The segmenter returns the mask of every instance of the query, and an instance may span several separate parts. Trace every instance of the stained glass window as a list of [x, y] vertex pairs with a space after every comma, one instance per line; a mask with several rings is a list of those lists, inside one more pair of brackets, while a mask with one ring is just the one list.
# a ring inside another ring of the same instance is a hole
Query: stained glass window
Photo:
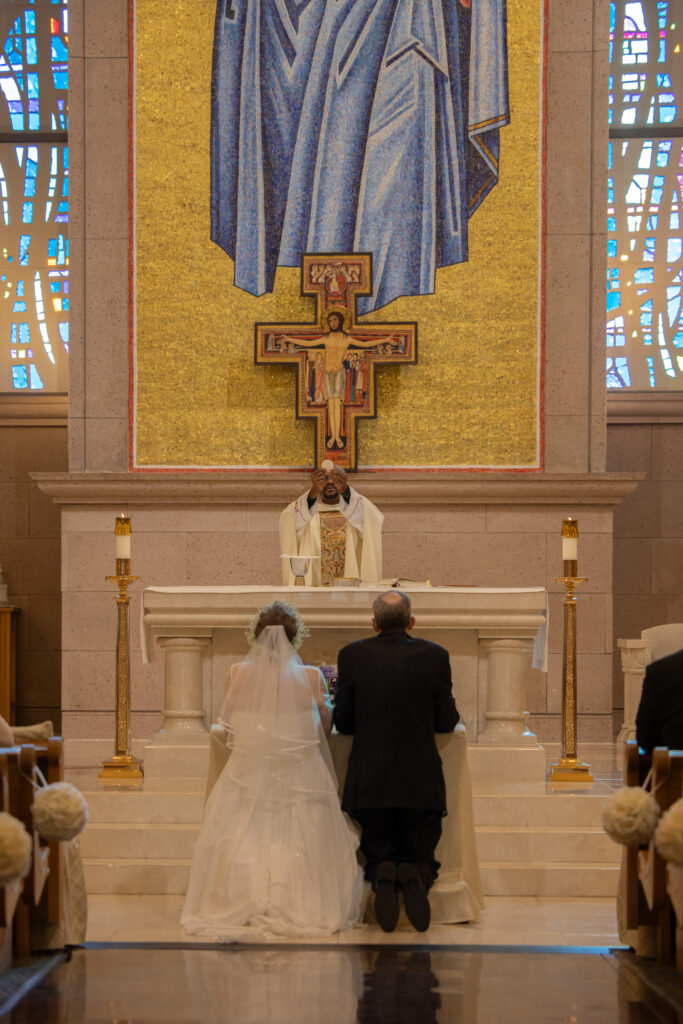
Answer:
[[681, 229], [683, 182], [683, 11], [679, 0], [617, 0], [610, 4], [610, 73], [608, 210], [606, 368], [609, 389], [656, 390], [683, 390], [683, 245]]
[[67, 391], [69, 334], [68, 153], [67, 143], [68, 29], [68, 0], [0, 0], [0, 339], [0, 392]]

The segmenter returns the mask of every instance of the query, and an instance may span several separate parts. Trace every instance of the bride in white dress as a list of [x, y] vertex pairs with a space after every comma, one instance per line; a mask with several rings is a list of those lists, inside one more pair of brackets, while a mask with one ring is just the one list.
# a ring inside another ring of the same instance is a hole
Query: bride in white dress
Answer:
[[363, 876], [356, 860], [358, 839], [341, 810], [326, 735], [331, 730], [331, 713], [325, 682], [319, 670], [303, 665], [292, 645], [299, 642], [303, 628], [295, 610], [279, 601], [261, 611], [254, 629], [256, 641], [246, 660], [233, 668], [219, 719], [228, 731], [229, 759], [210, 795], [192, 860], [189, 887], [181, 919], [185, 931], [222, 942], [261, 941], [276, 937], [323, 936], [352, 926], [359, 918]]

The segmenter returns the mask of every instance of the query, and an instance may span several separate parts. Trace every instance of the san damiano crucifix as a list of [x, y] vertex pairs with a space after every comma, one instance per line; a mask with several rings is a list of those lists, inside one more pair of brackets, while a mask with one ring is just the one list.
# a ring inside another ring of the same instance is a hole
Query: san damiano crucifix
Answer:
[[370, 253], [352, 254], [303, 254], [301, 295], [315, 297], [315, 318], [312, 324], [278, 323], [256, 323], [255, 328], [255, 363], [290, 363], [297, 367], [296, 418], [313, 418], [315, 422], [314, 466], [326, 457], [345, 469], [356, 470], [358, 461], [357, 427], [359, 418], [376, 417], [376, 393], [375, 368], [378, 364], [417, 363], [417, 325], [413, 322], [356, 324], [356, 298], [372, 294], [372, 258]]

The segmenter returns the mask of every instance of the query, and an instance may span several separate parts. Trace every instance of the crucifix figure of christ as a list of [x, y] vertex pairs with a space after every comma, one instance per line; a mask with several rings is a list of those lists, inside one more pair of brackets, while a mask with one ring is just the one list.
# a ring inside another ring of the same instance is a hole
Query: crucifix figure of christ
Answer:
[[358, 297], [372, 293], [371, 254], [305, 254], [302, 258], [302, 294], [315, 297], [315, 315], [313, 323], [261, 323], [255, 325], [255, 363], [290, 363], [297, 367], [296, 418], [315, 418], [314, 466], [326, 457], [345, 469], [356, 470], [358, 461], [357, 425], [360, 417], [376, 417], [375, 366], [394, 363], [415, 363], [417, 359], [417, 326], [414, 322], [390, 323], [376, 322], [356, 324], [356, 302]]

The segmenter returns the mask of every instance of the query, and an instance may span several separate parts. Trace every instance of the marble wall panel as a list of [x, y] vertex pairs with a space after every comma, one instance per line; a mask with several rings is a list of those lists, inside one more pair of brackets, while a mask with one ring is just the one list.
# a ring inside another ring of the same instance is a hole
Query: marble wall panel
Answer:
[[568, 503], [560, 510], [555, 506], [502, 506], [494, 505], [488, 506], [486, 514], [486, 529], [488, 533], [503, 532], [537, 533], [544, 532], [548, 533], [548, 555], [552, 560], [553, 554], [551, 545], [554, 537], [561, 557], [561, 532], [563, 519], [570, 517], [576, 519], [579, 524], [580, 539], [590, 533], [612, 535], [612, 511], [608, 509], [593, 508], [585, 505], [574, 505]]
[[550, 0], [548, 7], [548, 53], [580, 51], [591, 51], [593, 44], [593, 0], [577, 0], [570, 7], [562, 0]]
[[84, 470], [85, 466], [85, 416], [77, 417], [69, 415], [68, 443], [68, 463], [70, 471], [75, 472], [80, 472]]
[[[108, 238], [88, 239], [88, 254], [85, 269], [85, 322], [86, 328], [85, 408], [87, 417], [116, 418], [128, 414], [129, 353], [128, 344], [127, 270], [128, 243], [126, 237], [114, 239]], [[101, 464], [100, 469], [109, 468]]]
[[279, 541], [277, 535], [256, 533], [236, 534], [208, 533], [192, 533], [188, 538], [188, 583], [199, 585], [224, 585], [271, 584], [281, 581]]
[[652, 582], [652, 542], [650, 538], [641, 538], [622, 537], [614, 539], [614, 593], [620, 595], [627, 594], [651, 594]]
[[410, 580], [423, 581], [427, 579], [425, 554], [426, 542], [424, 533], [404, 533], [392, 532], [383, 535], [382, 544], [382, 570], [384, 578], [402, 577]]
[[30, 536], [46, 538], [59, 538], [61, 534], [59, 509], [54, 504], [40, 489], [33, 480], [28, 486], [28, 531]]
[[[546, 270], [547, 290], [546, 311], [544, 405], [549, 412], [585, 416], [589, 396], [590, 376], [590, 261], [590, 239], [584, 234], [568, 235], [549, 235], [546, 245]], [[568, 346], [568, 333], [574, 341]]]
[[[111, 738], [113, 743], [115, 724], [114, 712], [77, 712], [65, 711], [62, 716], [64, 737], [68, 740], [73, 739]], [[150, 738], [152, 734], [160, 729], [163, 721], [162, 715], [157, 712], [136, 711], [131, 714], [131, 734], [136, 740], [142, 738]]]
[[128, 233], [128, 62], [127, 57], [86, 59], [84, 82], [85, 155], [88, 183], [85, 199], [86, 237], [90, 239], [126, 239]]
[[0, 482], [0, 538], [22, 538], [28, 536], [29, 522], [28, 510], [29, 506], [29, 485], [25, 482], [6, 481], [8, 482]]
[[558, 415], [547, 412], [545, 420], [545, 468], [548, 472], [575, 473], [587, 472], [588, 430], [588, 423], [585, 416], [577, 415]]
[[674, 424], [653, 424], [652, 429], [652, 479], [656, 481], [670, 482], [674, 481], [679, 482], [683, 481], [683, 424], [678, 423]]
[[587, 235], [590, 230], [590, 189], [587, 174], [591, 165], [591, 134], [585, 127], [591, 123], [591, 93], [585, 84], [591, 81], [593, 58], [592, 52], [555, 52], [549, 62], [548, 72], [546, 180], [553, 185], [546, 192], [548, 234]]
[[[114, 651], [116, 636], [116, 611], [114, 597], [110, 592], [67, 592], [63, 595], [62, 616], [62, 636], [63, 652], [74, 651]], [[136, 621], [131, 611], [131, 623]], [[131, 641], [136, 631], [132, 630]]]
[[103, 418], [90, 416], [86, 422], [85, 447], [85, 468], [90, 472], [107, 471], [115, 472], [126, 471], [128, 464], [128, 420], [126, 415], [121, 417]]
[[[611, 644], [606, 648], [605, 626], [606, 608], [610, 598], [604, 594], [582, 594], [580, 590], [577, 596], [577, 605], [576, 620], [579, 649], [585, 653], [602, 654], [611, 649]], [[549, 651], [561, 652], [563, 648], [564, 614], [563, 597], [558, 594], [556, 600], [554, 594], [550, 606], [550, 621], [548, 639]]]
[[487, 506], [477, 504], [465, 506], [448, 506], [425, 509], [413, 506], [388, 506], [382, 510], [385, 516], [382, 533], [405, 533], [418, 530], [426, 534], [439, 533], [475, 533], [487, 531]]
[[545, 578], [546, 556], [546, 534], [451, 534], [443, 533], [426, 535], [426, 576], [435, 585], [510, 586], [536, 586]]
[[608, 448], [608, 472], [644, 472], [648, 477], [651, 475], [654, 455], [653, 448], [653, 426], [649, 424], [610, 424], [608, 434], [609, 443]]
[[82, 29], [84, 53], [86, 57], [128, 57], [128, 0], [88, 0], [84, 13]]
[[[65, 653], [63, 668], [63, 709], [71, 711], [109, 711], [114, 707], [116, 671], [114, 651], [72, 651]], [[149, 664], [143, 664], [139, 655], [131, 658], [131, 705], [134, 710], [159, 711], [164, 707], [164, 661], [162, 657]]]
[[683, 535], [678, 538], [654, 540], [652, 544], [652, 594], [680, 594], [683, 589]]

